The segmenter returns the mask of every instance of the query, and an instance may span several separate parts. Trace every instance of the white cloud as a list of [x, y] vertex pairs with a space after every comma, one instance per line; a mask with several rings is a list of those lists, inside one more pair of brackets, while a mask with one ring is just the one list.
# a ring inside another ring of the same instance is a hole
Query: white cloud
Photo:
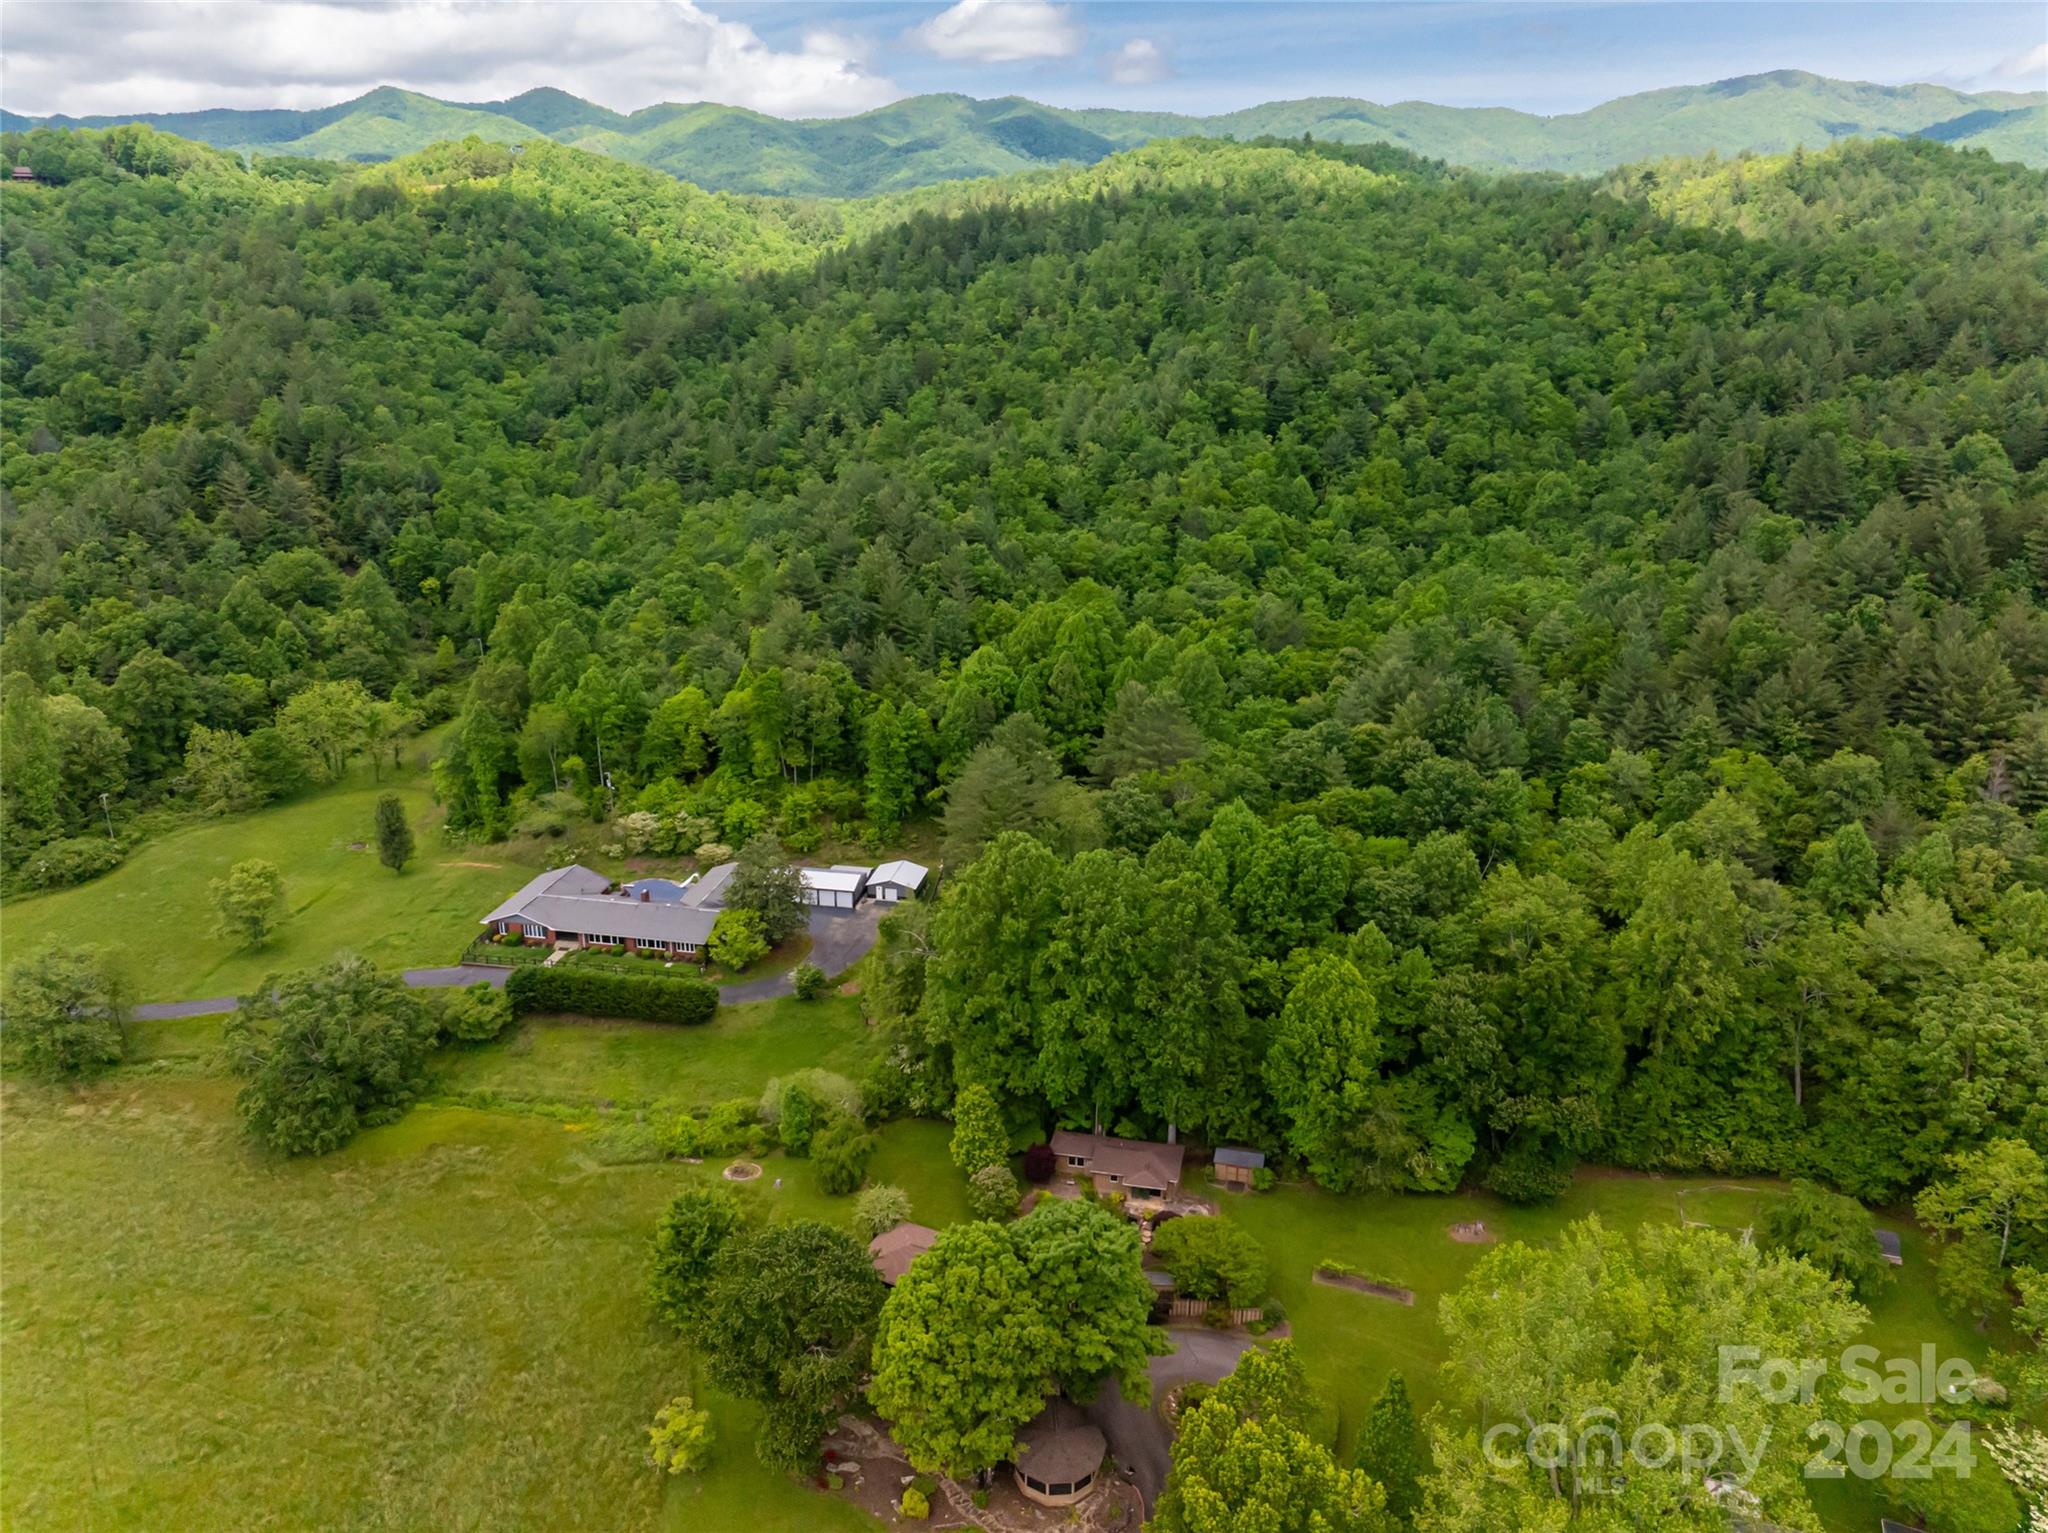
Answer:
[[910, 40], [943, 58], [988, 63], [1008, 63], [1069, 57], [1079, 52], [1085, 35], [1071, 8], [1041, 0], [962, 0], [908, 32]]
[[0, 54], [0, 96], [11, 110], [33, 114], [192, 110], [209, 106], [317, 108], [385, 83], [465, 101], [499, 99], [545, 83], [625, 111], [659, 101], [715, 101], [783, 115], [841, 115], [882, 105], [904, 94], [892, 81], [868, 68], [863, 47], [837, 32], [813, 30], [794, 48], [771, 47], [747, 24], [722, 19], [688, 0], [632, 0], [587, 4], [529, 3], [521, 0], [280, 0], [275, 3], [116, 3], [85, 5], [9, 0], [5, 54]]
[[1131, 38], [1103, 59], [1104, 73], [1111, 82], [1121, 85], [1148, 85], [1167, 79], [1173, 72], [1163, 50], [1151, 38]]
[[1987, 87], [2020, 90], [2037, 90], [2048, 86], [2048, 42], [2044, 42], [2030, 49], [2014, 55], [2000, 62], [1981, 77]]

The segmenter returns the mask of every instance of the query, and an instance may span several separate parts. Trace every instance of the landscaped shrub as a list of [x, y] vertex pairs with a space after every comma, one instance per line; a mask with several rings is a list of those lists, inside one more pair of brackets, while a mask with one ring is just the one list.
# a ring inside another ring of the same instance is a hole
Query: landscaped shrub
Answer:
[[708, 945], [709, 955], [727, 970], [735, 972], [743, 971], [768, 953], [770, 944], [764, 933], [759, 915], [754, 911], [728, 908], [717, 915]]
[[830, 1119], [814, 1134], [811, 1147], [821, 1190], [829, 1196], [844, 1196], [857, 1190], [863, 1180], [866, 1166], [876, 1147], [875, 1136], [867, 1132], [858, 1120], [838, 1114]]
[[114, 841], [101, 837], [79, 837], [53, 841], [33, 852], [24, 862], [18, 876], [21, 883], [29, 889], [55, 889], [83, 882], [109, 871], [125, 859], [125, 849]]
[[1056, 1158], [1049, 1144], [1037, 1143], [1028, 1147], [1023, 1154], [1022, 1166], [1025, 1179], [1033, 1185], [1043, 1185], [1051, 1181], [1056, 1167]]
[[496, 1038], [511, 1019], [511, 1006], [503, 992], [487, 983], [480, 982], [458, 990], [427, 992], [429, 1009], [435, 1015], [443, 1039], [464, 1042], [483, 1042]]
[[854, 1222], [862, 1237], [869, 1240], [909, 1220], [912, 1210], [909, 1197], [902, 1188], [886, 1184], [869, 1187], [861, 1192], [855, 1202]]
[[759, 1117], [770, 1125], [779, 1125], [783, 1098], [793, 1088], [802, 1088], [814, 1101], [830, 1111], [865, 1120], [871, 1115], [866, 1111], [861, 1090], [852, 1081], [836, 1073], [813, 1067], [797, 1071], [787, 1076], [770, 1078], [760, 1100]]
[[670, 1151], [669, 1139], [657, 1126], [639, 1118], [626, 1118], [614, 1116], [600, 1123], [588, 1140], [590, 1156], [600, 1165], [650, 1164], [665, 1159]]
[[797, 999], [807, 1001], [815, 999], [824, 993], [827, 986], [827, 977], [822, 969], [813, 963], [805, 962], [797, 965], [792, 974], [793, 991]]
[[677, 1396], [661, 1408], [649, 1429], [650, 1461], [653, 1467], [670, 1476], [704, 1468], [714, 1436], [709, 1411], [695, 1407], [691, 1397], [687, 1394]]
[[717, 988], [706, 981], [688, 978], [650, 977], [556, 967], [531, 966], [514, 969], [504, 988], [514, 1014], [569, 1013], [691, 1025], [709, 1021], [718, 1009]]
[[817, 1098], [799, 1082], [782, 1091], [776, 1125], [782, 1145], [790, 1156], [798, 1158], [807, 1157], [824, 1111]]
[[1006, 1165], [990, 1165], [979, 1169], [969, 1179], [968, 1202], [976, 1218], [987, 1220], [1008, 1220], [1016, 1214], [1020, 1200], [1020, 1192], [1016, 1178]]
[[930, 1503], [926, 1494], [913, 1485], [905, 1488], [900, 1501], [901, 1515], [910, 1520], [919, 1521], [928, 1520], [930, 1513]]

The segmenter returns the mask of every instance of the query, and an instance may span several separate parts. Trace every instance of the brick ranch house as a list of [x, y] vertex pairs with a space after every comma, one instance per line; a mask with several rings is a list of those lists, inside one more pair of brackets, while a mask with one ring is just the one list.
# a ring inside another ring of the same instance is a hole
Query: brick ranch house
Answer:
[[1121, 1191], [1135, 1197], [1170, 1198], [1178, 1195], [1186, 1150], [1182, 1145], [1130, 1140], [1060, 1129], [1049, 1140], [1058, 1167], [1071, 1176], [1089, 1175], [1099, 1193]]
[[724, 864], [682, 884], [653, 877], [616, 887], [607, 876], [580, 865], [544, 871], [481, 920], [490, 934], [517, 934], [528, 944], [566, 945], [573, 947], [614, 947], [629, 951], [653, 950], [668, 956], [701, 962], [733, 864]]

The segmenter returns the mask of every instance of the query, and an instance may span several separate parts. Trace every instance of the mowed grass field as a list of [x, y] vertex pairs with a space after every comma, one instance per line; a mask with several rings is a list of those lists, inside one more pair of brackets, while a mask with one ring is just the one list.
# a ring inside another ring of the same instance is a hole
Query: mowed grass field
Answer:
[[[1538, 1208], [1518, 1207], [1480, 1191], [1436, 1198], [1391, 1194], [1334, 1196], [1307, 1185], [1288, 1185], [1266, 1194], [1218, 1193], [1219, 1207], [1263, 1243], [1271, 1265], [1272, 1286], [1302, 1347], [1309, 1376], [1335, 1411], [1340, 1452], [1346, 1455], [1389, 1371], [1402, 1370], [1420, 1415], [1446, 1399], [1441, 1369], [1447, 1355], [1436, 1317], [1439, 1300], [1461, 1284], [1490, 1246], [1452, 1241], [1449, 1227], [1480, 1220], [1497, 1239], [1546, 1244], [1570, 1223], [1595, 1214], [1616, 1230], [1689, 1219], [1749, 1225], [1777, 1186], [1767, 1180], [1745, 1181], [1737, 1191], [1724, 1181], [1586, 1171], [1556, 1203]], [[1987, 1337], [1945, 1315], [1935, 1303], [1932, 1244], [1910, 1221], [1879, 1219], [1901, 1233], [1906, 1264], [1871, 1305], [1872, 1323], [1862, 1340], [1879, 1347], [1883, 1356], [1918, 1357], [1922, 1343], [1934, 1343], [1942, 1357], [1961, 1356], [1981, 1363], [1990, 1347], [2011, 1338]], [[1851, 1480], [1816, 1486], [1815, 1501], [1832, 1531], [1862, 1533], [1876, 1526], [1879, 1506], [1869, 1481]], [[1413, 1307], [1312, 1281], [1316, 1265], [1331, 1260], [1414, 1292]]]
[[[120, 868], [82, 886], [8, 902], [0, 913], [0, 938], [10, 959], [53, 939], [72, 945], [97, 944], [116, 957], [138, 1002], [191, 999], [245, 993], [271, 973], [314, 965], [351, 950], [388, 969], [453, 963], [477, 931], [479, 918], [545, 866], [497, 847], [448, 849], [439, 832], [441, 813], [432, 803], [423, 762], [432, 754], [426, 741], [407, 747], [406, 764], [375, 781], [366, 765], [354, 768], [340, 784], [273, 808], [186, 826], [146, 842]], [[215, 934], [208, 884], [251, 857], [275, 862], [283, 875], [288, 915], [263, 947], [248, 951]], [[390, 790], [400, 794], [416, 837], [415, 858], [399, 876], [380, 865], [374, 849], [373, 816], [377, 797]]]

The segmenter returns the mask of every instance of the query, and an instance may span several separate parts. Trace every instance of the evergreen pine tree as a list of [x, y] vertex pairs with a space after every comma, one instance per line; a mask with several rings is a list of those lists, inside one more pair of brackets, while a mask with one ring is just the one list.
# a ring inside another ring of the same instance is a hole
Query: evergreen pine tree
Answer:
[[375, 815], [377, 849], [380, 862], [395, 873], [400, 872], [413, 855], [415, 843], [399, 797], [394, 793], [386, 793], [378, 799]]
[[1354, 1452], [1354, 1465], [1381, 1484], [1386, 1494], [1388, 1511], [1396, 1528], [1410, 1528], [1420, 1500], [1420, 1479], [1424, 1468], [1416, 1418], [1403, 1375], [1398, 1370], [1391, 1373], [1363, 1425]]

